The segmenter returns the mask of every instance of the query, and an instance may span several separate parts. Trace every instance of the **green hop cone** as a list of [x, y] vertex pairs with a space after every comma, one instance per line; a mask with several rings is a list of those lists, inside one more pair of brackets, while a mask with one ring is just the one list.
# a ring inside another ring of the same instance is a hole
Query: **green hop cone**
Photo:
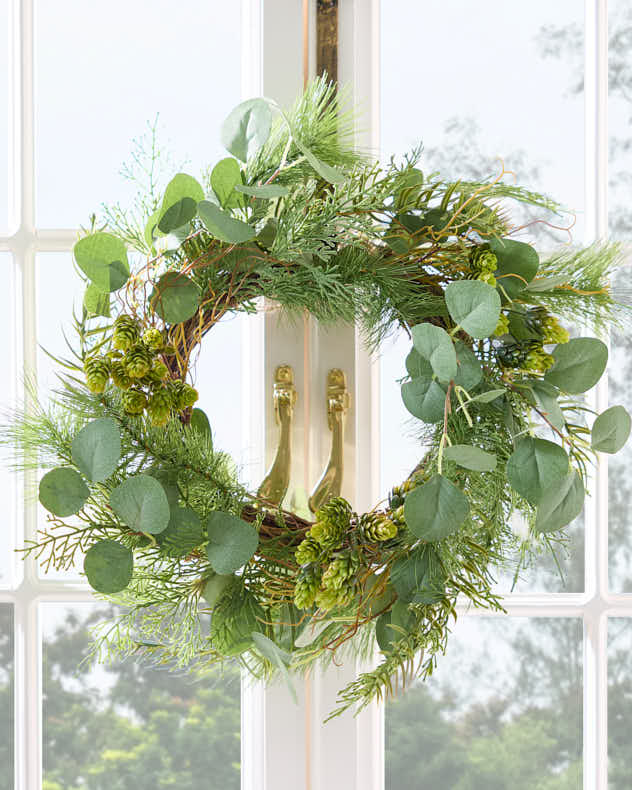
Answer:
[[318, 575], [311, 570], [301, 574], [297, 580], [294, 591], [294, 602], [297, 608], [302, 609], [308, 609], [313, 605], [320, 586], [320, 581]]
[[173, 399], [175, 407], [178, 411], [182, 411], [193, 406], [199, 398], [198, 391], [185, 382], [179, 380], [173, 381]]
[[321, 588], [316, 592], [315, 602], [320, 609], [324, 611], [328, 611], [338, 606], [343, 606], [349, 603], [352, 597], [352, 591], [342, 588]]
[[150, 351], [142, 344], [138, 343], [128, 351], [124, 359], [124, 364], [128, 375], [133, 378], [140, 379], [147, 375], [151, 369], [153, 360]]
[[505, 314], [501, 313], [498, 323], [495, 330], [493, 334], [498, 337], [500, 337], [508, 333], [509, 329], [509, 318]]
[[478, 274], [476, 279], [485, 283], [492, 287], [496, 287], [497, 282], [495, 277], [493, 273], [484, 271]]
[[344, 588], [355, 587], [355, 575], [360, 562], [354, 555], [346, 554], [332, 560], [322, 576], [322, 588], [341, 590]]
[[541, 346], [538, 348], [533, 348], [529, 350], [525, 358], [522, 368], [527, 371], [534, 373], [545, 373], [554, 363], [554, 359], [552, 355], [544, 351]]
[[103, 393], [110, 376], [110, 364], [106, 357], [93, 356], [85, 358], [84, 365], [84, 369], [87, 385], [90, 391], [96, 394]]
[[310, 536], [308, 536], [300, 543], [296, 550], [295, 555], [296, 560], [299, 565], [306, 565], [317, 561], [318, 560], [322, 550], [320, 544]]
[[130, 349], [133, 345], [137, 343], [140, 335], [137, 322], [130, 316], [124, 314], [117, 317], [114, 323], [112, 342], [114, 348], [124, 351]]
[[164, 345], [164, 339], [161, 331], [156, 328], [147, 328], [142, 335], [142, 339], [146, 346], [153, 351], [157, 352], [163, 349]]
[[489, 250], [488, 246], [484, 244], [476, 247], [470, 252], [470, 267], [472, 271], [478, 275], [485, 273], [491, 274], [497, 270], [497, 258], [495, 254]]
[[163, 426], [168, 422], [172, 412], [172, 400], [170, 392], [167, 388], [162, 387], [154, 391], [149, 400], [147, 407], [147, 412], [153, 425], [158, 426]]
[[398, 531], [397, 525], [386, 515], [377, 513], [367, 513], [362, 516], [360, 520], [360, 528], [365, 539], [369, 542], [379, 542], [386, 541], [396, 536]]
[[160, 360], [156, 360], [153, 365], [149, 374], [150, 378], [155, 382], [160, 382], [167, 378], [169, 374], [169, 371], [166, 365]]
[[553, 316], [547, 315], [542, 322], [541, 326], [543, 337], [543, 342], [549, 344], [547, 343], [563, 344], [569, 342], [570, 338], [569, 332], [560, 325], [557, 319]]
[[133, 416], [138, 416], [143, 413], [147, 405], [147, 400], [145, 395], [143, 392], [136, 390], [128, 390], [123, 393], [122, 398], [122, 404], [124, 412], [128, 415]]
[[111, 374], [114, 385], [120, 389], [127, 390], [131, 387], [133, 381], [127, 373], [124, 363], [120, 360], [114, 360], [111, 365]]

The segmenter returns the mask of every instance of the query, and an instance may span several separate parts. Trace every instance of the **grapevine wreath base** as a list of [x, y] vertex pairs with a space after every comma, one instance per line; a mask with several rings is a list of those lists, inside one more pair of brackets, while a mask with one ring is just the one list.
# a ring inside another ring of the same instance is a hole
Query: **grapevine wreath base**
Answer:
[[[510, 563], [524, 569], [534, 550], [560, 548], [566, 527], [582, 510], [588, 466], [597, 452], [618, 452], [630, 433], [630, 416], [617, 405], [594, 418], [582, 395], [604, 374], [609, 351], [599, 338], [570, 336], [563, 324], [601, 330], [624, 315], [607, 284], [620, 253], [615, 247], [566, 248], [543, 261], [511, 223], [509, 209], [521, 205], [542, 214], [560, 210], [549, 198], [496, 179], [452, 182], [419, 170], [420, 151], [382, 167], [352, 148], [352, 117], [342, 110], [334, 86], [319, 78], [287, 113], [265, 98], [241, 103], [223, 123], [222, 140], [231, 155], [210, 168], [202, 183], [180, 172], [158, 193], [155, 155], [146, 165], [151, 186], [127, 213], [114, 205], [76, 243], [73, 256], [87, 286], [69, 359], [59, 360], [61, 384], [50, 405], [16, 415], [4, 432], [5, 442], [18, 447], [21, 467], [48, 469], [39, 483], [39, 500], [49, 513], [47, 528], [25, 549], [51, 568], [66, 569], [85, 551], [84, 572], [93, 589], [118, 606], [118, 615], [95, 633], [94, 654], [133, 655], [202, 675], [213, 664], [235, 659], [257, 676], [303, 669], [320, 659], [340, 660], [346, 649], [356, 655], [380, 649], [382, 663], [341, 690], [335, 714], [382, 696], [401, 674], [429, 676], [446, 644], [458, 597], [477, 607], [500, 610], [492, 573]], [[212, 443], [212, 417], [195, 408], [194, 361], [205, 336], [227, 313], [255, 313], [264, 296], [292, 315], [308, 311], [321, 322], [360, 323], [371, 349], [397, 328], [407, 331], [412, 343], [401, 388], [404, 404], [416, 420], [423, 456], [411, 475], [371, 512], [359, 514], [341, 497], [327, 502], [311, 523], [252, 494], [240, 483], [231, 459]], [[528, 539], [517, 537], [508, 524], [518, 516], [528, 525]]]

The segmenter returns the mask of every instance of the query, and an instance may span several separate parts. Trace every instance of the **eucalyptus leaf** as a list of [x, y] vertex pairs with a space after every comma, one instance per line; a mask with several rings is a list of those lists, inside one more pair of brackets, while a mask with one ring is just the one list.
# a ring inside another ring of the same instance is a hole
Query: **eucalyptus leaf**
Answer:
[[389, 610], [378, 617], [376, 621], [375, 632], [376, 639], [378, 646], [383, 653], [387, 654], [391, 652], [394, 644], [398, 638], [396, 632], [391, 627], [391, 611]]
[[544, 380], [556, 386], [563, 392], [571, 394], [578, 394], [588, 391], [598, 382], [605, 370], [608, 360], [608, 348], [602, 341], [595, 338], [585, 337], [572, 339], [566, 343], [557, 345], [553, 352], [554, 365], [545, 373]]
[[104, 293], [98, 289], [94, 283], [89, 283], [84, 294], [83, 305], [88, 315], [92, 317], [97, 316], [110, 317], [111, 313], [110, 306], [110, 298], [109, 293]]
[[114, 235], [103, 232], [97, 232], [81, 238], [74, 246], [73, 251], [76, 263], [81, 270], [96, 287], [105, 294], [118, 290], [127, 282], [130, 272], [126, 248], [124, 243]]
[[535, 293], [545, 292], [559, 287], [568, 283], [568, 275], [563, 274], [561, 275], [554, 275], [537, 278], [535, 279], [526, 286], [526, 290]]
[[114, 594], [126, 588], [132, 579], [133, 571], [133, 554], [130, 548], [112, 540], [106, 539], [93, 544], [88, 550], [84, 558], [84, 571], [91, 587], [96, 591], [103, 594]]
[[528, 437], [521, 440], [507, 462], [506, 472], [508, 480], [513, 489], [533, 505], [538, 505], [549, 487], [557, 486], [567, 477], [569, 470], [569, 460], [565, 451], [558, 445], [547, 440], [532, 437]]
[[236, 189], [242, 185], [242, 177], [240, 165], [236, 159], [229, 157], [221, 160], [216, 164], [211, 173], [211, 186], [222, 208], [233, 208], [240, 207], [245, 205], [245, 199]]
[[283, 197], [289, 195], [289, 189], [281, 185], [274, 184], [252, 185], [240, 185], [235, 186], [236, 191], [252, 197], [263, 199], [273, 199]]
[[209, 516], [206, 524], [209, 543], [207, 547], [207, 555], [214, 572], [221, 574], [231, 574], [243, 567], [253, 557], [258, 545], [258, 533], [253, 526], [234, 515], [214, 510]]
[[167, 528], [170, 518], [170, 507], [164, 488], [157, 480], [146, 474], [138, 474], [124, 480], [110, 493], [110, 505], [115, 515], [119, 518], [132, 530], [149, 534], [159, 534]]
[[310, 165], [318, 174], [322, 179], [330, 183], [335, 184], [344, 183], [345, 177], [342, 172], [322, 161], [311, 152], [307, 146], [295, 139], [295, 143]]
[[552, 486], [545, 492], [537, 508], [535, 527], [537, 532], [546, 533], [558, 530], [569, 524], [580, 515], [583, 509], [585, 490], [581, 477], [577, 471], [573, 469], [560, 484]]
[[470, 508], [468, 500], [464, 493], [455, 485], [442, 475], [435, 475], [426, 483], [411, 490], [405, 498], [404, 515], [407, 526], [415, 536], [429, 542], [434, 542], [442, 539], [457, 531], [468, 515]]
[[200, 519], [196, 512], [188, 506], [182, 507], [170, 507], [170, 516], [167, 528], [159, 534], [157, 540], [163, 552], [169, 557], [184, 557], [188, 555], [203, 543], [204, 537]]
[[190, 424], [191, 427], [207, 437], [210, 443], [212, 444], [212, 431], [209, 420], [205, 412], [199, 408], [193, 408], [191, 413]]
[[434, 372], [439, 380], [446, 383], [454, 379], [457, 374], [457, 363], [454, 345], [449, 335], [441, 328], [428, 323], [421, 323], [413, 327], [411, 331], [414, 346], [418, 353], [430, 363]]
[[227, 575], [213, 574], [206, 583], [202, 593], [203, 599], [212, 607], [214, 607], [223, 594], [236, 578], [232, 575]]
[[597, 417], [593, 424], [591, 435], [591, 443], [594, 450], [611, 454], [619, 452], [627, 442], [631, 431], [632, 421], [630, 415], [623, 406], [616, 405], [609, 408]]
[[444, 449], [444, 457], [469, 470], [480, 472], [492, 472], [496, 467], [497, 461], [496, 456], [471, 445], [456, 444]]
[[558, 402], [559, 391], [555, 386], [546, 381], [533, 379], [530, 383], [530, 387], [536, 399], [536, 401], [547, 420], [558, 430], [563, 430], [565, 422], [562, 410]]
[[208, 201], [201, 201], [198, 205], [198, 213], [204, 225], [211, 235], [218, 239], [227, 243], [236, 244], [245, 242], [254, 238], [256, 234], [255, 229], [246, 223], [234, 218], [217, 206]]
[[259, 632], [252, 632], [251, 636], [255, 646], [259, 653], [279, 669], [289, 691], [295, 703], [298, 704], [298, 700], [296, 692], [287, 668], [291, 661], [291, 656], [263, 634]]
[[472, 397], [470, 402], [490, 403], [502, 396], [506, 393], [506, 389], [502, 388], [494, 388], [477, 394]]
[[99, 418], [90, 422], [79, 431], [72, 441], [71, 449], [73, 462], [85, 477], [94, 482], [104, 482], [116, 469], [121, 456], [121, 439], [118, 424], [112, 418]]
[[82, 508], [90, 495], [90, 491], [81, 477], [75, 470], [67, 467], [58, 467], [47, 472], [42, 478], [39, 484], [39, 501], [48, 511], [60, 517], [67, 517], [76, 513]]
[[466, 344], [461, 341], [456, 341], [454, 345], [457, 361], [457, 373], [454, 382], [455, 386], [459, 386], [469, 391], [476, 387], [481, 381], [483, 377], [483, 372], [479, 360], [470, 348]]
[[415, 549], [407, 555], [396, 560], [391, 569], [391, 582], [400, 600], [406, 602], [431, 603], [443, 597], [445, 578], [434, 549], [426, 545]]
[[204, 199], [204, 189], [194, 177], [184, 173], [178, 173], [170, 180], [165, 189], [161, 207], [161, 214], [184, 198], [189, 198], [197, 204]]
[[238, 159], [245, 162], [263, 146], [270, 136], [272, 117], [270, 106], [266, 100], [259, 98], [255, 98], [243, 102], [233, 109], [224, 122], [221, 129], [221, 141], [225, 148]]
[[190, 223], [197, 213], [197, 204], [191, 197], [184, 197], [164, 211], [161, 216], [157, 225], [158, 229], [161, 233], [168, 234], [177, 229]]
[[490, 239], [488, 248], [497, 256], [497, 268], [495, 272], [495, 276], [498, 284], [510, 299], [514, 299], [520, 292], [526, 288], [536, 275], [539, 267], [539, 256], [535, 249], [529, 244], [509, 239]]
[[167, 271], [158, 281], [150, 297], [150, 303], [153, 310], [168, 324], [172, 325], [184, 322], [195, 315], [200, 305], [200, 289], [198, 285], [187, 277], [176, 271]]
[[450, 283], [445, 290], [445, 300], [451, 317], [463, 330], [473, 338], [482, 339], [492, 335], [497, 326], [500, 315], [501, 305], [500, 297], [496, 289], [486, 283], [476, 280], [465, 280]]
[[429, 377], [420, 377], [403, 383], [401, 387], [402, 399], [407, 410], [416, 417], [426, 423], [433, 423], [440, 422], [444, 417], [446, 394], [437, 381]]
[[406, 357], [405, 364], [407, 372], [413, 379], [420, 377], [431, 379], [433, 374], [432, 367], [428, 361], [413, 347]]

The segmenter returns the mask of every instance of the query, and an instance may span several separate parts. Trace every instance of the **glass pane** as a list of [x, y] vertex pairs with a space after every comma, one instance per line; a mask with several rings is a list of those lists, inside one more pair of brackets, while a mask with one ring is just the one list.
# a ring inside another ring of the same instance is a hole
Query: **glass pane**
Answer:
[[44, 671], [43, 684], [43, 732], [44, 786], [48, 790], [122, 788], [138, 790], [177, 787], [181, 790], [237, 790], [240, 786], [240, 677], [237, 668], [225, 670], [222, 676], [212, 674], [202, 682], [194, 683], [186, 676], [144, 667], [133, 661], [93, 667], [81, 663], [91, 640], [87, 629], [108, 614], [102, 605], [82, 604], [70, 606], [42, 604], [42, 622]]
[[632, 670], [630, 662], [630, 655], [632, 651], [632, 620], [624, 618], [610, 618], [608, 626], [608, 790], [628, 790], [632, 785], [632, 762], [630, 758], [630, 730], [632, 726]]
[[582, 625], [580, 619], [461, 618], [450, 638], [446, 656], [440, 657], [438, 667], [430, 682], [414, 684], [386, 705], [386, 790], [423, 787], [451, 790], [581, 790], [582, 782]]
[[219, 140], [219, 124], [240, 98], [240, 3], [227, 3], [222, 0], [184, 0], [175, 8], [169, 0], [158, 0], [150, 4], [115, 0], [99, 6], [97, 15], [93, 4], [75, 0], [36, 2], [36, 96], [37, 214], [39, 227], [74, 227], [87, 223], [89, 214], [98, 210], [102, 202], [128, 204], [135, 191], [133, 183], [124, 183], [118, 173], [123, 162], [130, 162], [131, 139], [140, 137], [159, 112], [160, 141], [175, 155], [171, 170], [185, 168], [195, 174], [224, 155]]
[[[7, 415], [17, 405], [18, 383], [21, 372], [20, 348], [22, 335], [21, 328], [18, 324], [20, 314], [18, 308], [18, 272], [9, 253], [0, 253], [0, 268], [3, 286], [0, 290], [0, 329], [2, 339], [3, 374], [0, 378], [0, 414]], [[0, 538], [0, 587], [14, 586], [16, 579], [16, 570], [14, 550], [16, 543], [19, 510], [18, 501], [19, 476], [10, 468], [14, 461], [13, 454], [8, 448], [0, 447], [0, 495], [3, 505]]]
[[[8, 172], [9, 91], [9, 50], [8, 46], [1, 46], [0, 51], [0, 74], [5, 76], [0, 78], [0, 233], [8, 227], [8, 206], [9, 192], [13, 186], [9, 183]], [[0, 0], [0, 30], [9, 31], [9, 0]], [[5, 33], [4, 43], [8, 37]]]
[[[610, 148], [609, 181], [609, 216], [610, 232], [614, 237], [628, 242], [632, 233], [632, 213], [629, 202], [629, 192], [632, 162], [632, 138], [630, 130], [632, 122], [632, 63], [629, 44], [632, 39], [632, 7], [623, 0], [612, 0], [609, 4], [609, 118]], [[629, 503], [632, 492], [629, 470], [632, 459], [632, 448], [629, 442], [620, 453], [609, 457], [608, 472], [609, 498], [609, 579], [611, 589], [616, 592], [632, 592], [632, 581], [629, 570], [632, 559], [632, 521], [629, 514]], [[612, 332], [609, 370], [609, 397], [612, 404], [623, 404], [629, 411], [632, 407], [632, 385], [630, 381], [632, 374], [632, 342], [627, 332]], [[632, 274], [629, 262], [618, 274], [615, 280], [615, 291], [629, 293]]]
[[[464, 0], [448, 0], [442, 3], [419, 3], [414, 0], [394, 0], [382, 6], [381, 33], [381, 149], [383, 157], [401, 155], [423, 142], [424, 147], [419, 167], [427, 172], [438, 170], [449, 178], [475, 179], [500, 173], [500, 159], [520, 184], [545, 191], [578, 214], [572, 237], [581, 242], [583, 231], [583, 3], [573, 0], [551, 3], [541, 0], [519, 4], [497, 2], [469, 3]], [[404, 361], [409, 344], [403, 336], [382, 348], [382, 495], [421, 459], [422, 451], [417, 438], [420, 424], [406, 415], [396, 380], [405, 374]], [[570, 531], [569, 546], [557, 549], [557, 562], [544, 546], [535, 566], [513, 585], [513, 573], [499, 574], [498, 591], [530, 592], [547, 591], [581, 592], [584, 587], [583, 525], [580, 520]], [[547, 249], [569, 240], [567, 235], [538, 222], [516, 236]], [[545, 123], [534, 122], [535, 107], [547, 119]], [[445, 58], [445, 41], [450, 41], [452, 56]], [[537, 216], [516, 214], [520, 222]], [[441, 63], [439, 72], [427, 65]], [[424, 57], [420, 57], [420, 30]]]
[[0, 772], [0, 790], [13, 790], [14, 784], [14, 639], [13, 607], [9, 604], [0, 604], [0, 764], [3, 768]]

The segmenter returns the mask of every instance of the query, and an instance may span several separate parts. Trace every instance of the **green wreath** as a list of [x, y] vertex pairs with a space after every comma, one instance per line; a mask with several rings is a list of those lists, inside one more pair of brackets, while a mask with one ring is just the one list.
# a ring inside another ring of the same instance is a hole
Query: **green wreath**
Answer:
[[[49, 407], [19, 413], [5, 432], [5, 442], [19, 446], [22, 467], [48, 468], [39, 485], [39, 500], [49, 512], [47, 528], [26, 549], [50, 567], [66, 569], [83, 553], [86, 578], [95, 591], [122, 607], [95, 635], [94, 651], [137, 656], [202, 675], [211, 664], [236, 659], [257, 676], [305, 668], [318, 659], [332, 660], [345, 649], [370, 655], [376, 638], [382, 662], [341, 691], [334, 715], [352, 706], [357, 709], [390, 690], [399, 672], [429, 675], [445, 647], [458, 597], [490, 610], [503, 608], [494, 588], [493, 569], [512, 563], [520, 571], [538, 545], [554, 550], [583, 506], [588, 465], [597, 451], [616, 453], [629, 437], [630, 418], [622, 406], [612, 406], [587, 427], [584, 417], [592, 414], [582, 396], [602, 377], [609, 357], [605, 343], [593, 337], [570, 337], [560, 322], [603, 329], [621, 313], [607, 281], [620, 256], [616, 246], [569, 249], [541, 261], [534, 247], [516, 239], [507, 207], [516, 201], [543, 212], [561, 210], [550, 198], [497, 180], [449, 182], [419, 169], [420, 151], [382, 167], [352, 148], [352, 117], [341, 109], [335, 87], [320, 78], [287, 113], [267, 99], [254, 99], [237, 106], [222, 126], [222, 141], [232, 156], [216, 163], [203, 184], [180, 172], [159, 195], [153, 188], [141, 195], [134, 210], [107, 209], [103, 228], [93, 225], [74, 245], [74, 259], [87, 284], [71, 358], [61, 361], [60, 386]], [[372, 349], [394, 329], [404, 328], [413, 340], [401, 389], [405, 406], [418, 421], [425, 455], [409, 477], [377, 509], [360, 515], [342, 497], [328, 501], [311, 523], [250, 493], [239, 481], [229, 458], [213, 444], [209, 419], [196, 405], [192, 363], [206, 333], [227, 313], [255, 313], [261, 296], [292, 312], [309, 311], [318, 321], [360, 323]], [[532, 539], [522, 542], [508, 525], [511, 516], [524, 518]]]

